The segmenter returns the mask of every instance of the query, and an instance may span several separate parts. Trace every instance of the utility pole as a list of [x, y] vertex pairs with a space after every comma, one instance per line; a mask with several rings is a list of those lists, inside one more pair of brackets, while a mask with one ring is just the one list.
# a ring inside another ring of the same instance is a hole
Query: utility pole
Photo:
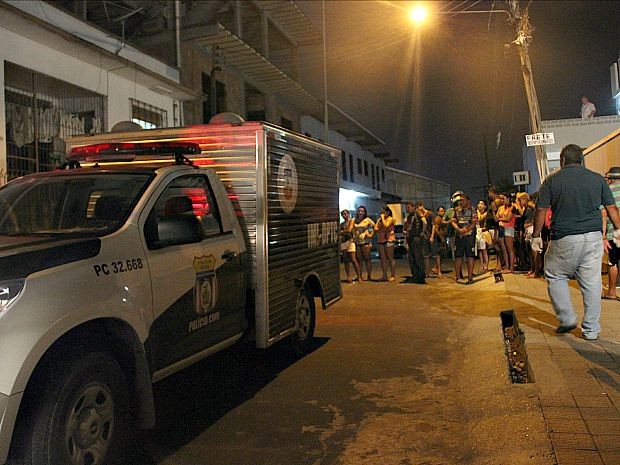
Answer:
[[[529, 15], [527, 9], [521, 14], [518, 0], [509, 0], [511, 21], [515, 27], [517, 36], [513, 42], [518, 50], [529, 109], [531, 129], [532, 133], [537, 133], [542, 132], [542, 125], [538, 100], [534, 83], [530, 59], [528, 52], [528, 45], [532, 38], [531, 34], [533, 30], [529, 23]], [[546, 152], [544, 144], [535, 146], [536, 160], [540, 183], [542, 183], [548, 174], [548, 166]]]
[[324, 142], [329, 144], [329, 114], [328, 107], [327, 76], [327, 56], [326, 35], [326, 31], [325, 0], [322, 0], [322, 24], [323, 32], [322, 36], [323, 42], [323, 80], [324, 102], [323, 106], [324, 114]]
[[489, 157], [487, 145], [487, 139], [486, 134], [483, 134], [483, 144], [485, 160], [485, 164], [487, 181], [487, 189], [489, 189], [492, 185], [491, 175], [490, 168]]

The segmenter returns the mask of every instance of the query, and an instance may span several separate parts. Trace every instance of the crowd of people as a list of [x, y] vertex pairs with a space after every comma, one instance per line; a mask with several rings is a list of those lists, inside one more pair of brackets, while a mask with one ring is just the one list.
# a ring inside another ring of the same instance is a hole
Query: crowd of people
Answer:
[[[407, 215], [403, 229], [405, 235], [411, 274], [405, 280], [425, 284], [428, 277], [442, 277], [442, 259], [453, 259], [455, 266], [455, 281], [471, 285], [474, 277], [475, 259], [480, 259], [476, 275], [491, 271], [511, 273], [516, 269], [528, 271], [528, 276], [542, 277], [542, 256], [530, 248], [536, 197], [523, 192], [518, 194], [500, 193], [491, 187], [488, 199], [479, 200], [474, 208], [468, 195], [459, 190], [451, 196], [451, 206], [447, 209], [443, 206], [438, 207], [434, 213], [427, 209], [422, 201], [405, 203]], [[348, 210], [341, 211], [343, 221], [340, 226], [342, 256], [348, 282], [372, 280], [372, 249], [376, 246], [380, 260], [382, 273], [378, 281], [396, 281], [396, 265], [394, 254], [397, 243], [395, 232], [396, 221], [389, 206], [385, 205], [376, 221], [370, 218], [365, 206], [359, 205], [353, 218]], [[490, 251], [495, 252], [495, 267], [491, 269]], [[548, 239], [548, 226], [542, 236]], [[467, 275], [465, 279], [462, 269], [465, 264]]]
[[[450, 208], [439, 207], [433, 215], [422, 202], [406, 204], [407, 217], [404, 223], [411, 275], [404, 278], [410, 282], [425, 284], [428, 277], [442, 275], [441, 259], [451, 257], [454, 261], [456, 283], [470, 284], [474, 282], [475, 259], [479, 258], [478, 275], [493, 271], [498, 276], [504, 273], [527, 272], [527, 277], [546, 278], [551, 302], [559, 322], [556, 333], [568, 333], [577, 327], [577, 318], [571, 302], [568, 280], [576, 279], [583, 297], [584, 307], [581, 336], [587, 340], [598, 340], [600, 329], [599, 319], [602, 299], [619, 300], [616, 290], [620, 257], [620, 167], [612, 167], [604, 177], [583, 167], [583, 151], [573, 143], [563, 148], [560, 157], [561, 169], [548, 176], [536, 194], [500, 192], [494, 188], [489, 189], [488, 198], [480, 200], [473, 208], [470, 197], [460, 190], [452, 195]], [[376, 222], [369, 218], [365, 206], [359, 206], [353, 219], [346, 209], [341, 212], [344, 220], [341, 224], [342, 253], [348, 282], [352, 282], [351, 264], [359, 281], [364, 281], [364, 266], [366, 280], [372, 280], [371, 252], [374, 238], [379, 252], [382, 271], [381, 281], [396, 281], [396, 270], [394, 258], [395, 238], [395, 220], [390, 209], [386, 204]], [[607, 253], [609, 283], [607, 292], [602, 295], [601, 266], [603, 254]], [[490, 251], [495, 252], [495, 266], [491, 267]]]

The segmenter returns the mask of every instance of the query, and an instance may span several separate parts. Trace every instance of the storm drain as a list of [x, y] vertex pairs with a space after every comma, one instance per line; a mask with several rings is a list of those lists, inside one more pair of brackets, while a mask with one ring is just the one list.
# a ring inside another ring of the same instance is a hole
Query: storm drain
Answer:
[[514, 310], [508, 310], [500, 312], [506, 354], [508, 363], [509, 375], [512, 383], [520, 384], [533, 382], [533, 376], [528, 364], [524, 333], [520, 330]]

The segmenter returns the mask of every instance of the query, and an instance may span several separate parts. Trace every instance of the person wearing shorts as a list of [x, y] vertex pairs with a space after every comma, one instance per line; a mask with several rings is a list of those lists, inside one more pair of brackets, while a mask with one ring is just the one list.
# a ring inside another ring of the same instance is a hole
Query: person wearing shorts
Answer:
[[514, 208], [509, 195], [503, 194], [499, 197], [502, 199], [502, 204], [497, 211], [497, 218], [501, 227], [500, 234], [501, 240], [503, 245], [502, 250], [504, 254], [504, 258], [506, 270], [502, 271], [505, 273], [514, 273], [515, 257], [514, 243], [516, 216], [514, 212]]
[[455, 280], [457, 284], [462, 277], [462, 261], [464, 256], [466, 258], [468, 274], [467, 284], [473, 284], [473, 273], [475, 257], [476, 239], [475, 231], [478, 219], [476, 211], [471, 208], [471, 202], [468, 196], [463, 194], [461, 198], [461, 208], [456, 210], [451, 222], [453, 227], [457, 233], [455, 241]]
[[489, 259], [486, 240], [485, 241], [486, 224], [486, 220], [488, 213], [486, 202], [483, 200], [479, 200], [477, 207], [478, 221], [476, 231], [476, 236], [477, 248], [480, 260], [480, 267], [479, 272], [482, 273], [486, 272], [488, 268]]
[[439, 276], [440, 278], [442, 274], [441, 269], [441, 257], [442, 249], [445, 254], [446, 245], [445, 241], [447, 234], [447, 224], [444, 219], [445, 211], [445, 207], [441, 206], [437, 208], [432, 227], [430, 240], [431, 246], [431, 256], [435, 258], [435, 266], [430, 270]]
[[[377, 243], [383, 274], [379, 281], [395, 281], [396, 269], [396, 265], [394, 257], [394, 248], [396, 240], [394, 230], [394, 226], [395, 222], [393, 218], [391, 209], [387, 205], [381, 208], [381, 214], [375, 225], [375, 229], [377, 237]], [[390, 271], [390, 276], [388, 279], [388, 268]]]
[[350, 217], [350, 212], [344, 208], [341, 213], [343, 221], [340, 226], [341, 252], [348, 283], [352, 283], [350, 264], [352, 263], [355, 271], [357, 275], [357, 279], [360, 280], [360, 270], [356, 255], [356, 245], [353, 239], [353, 221]]
[[[603, 242], [604, 248], [608, 255], [608, 288], [607, 292], [603, 294], [603, 299], [618, 300], [616, 289], [618, 278], [618, 263], [620, 260], [620, 250], [613, 241], [613, 235], [614, 229], [613, 225], [609, 219], [605, 208], [602, 208], [603, 220]], [[617, 208], [620, 204], [620, 167], [613, 167], [606, 173], [605, 178], [614, 198]]]

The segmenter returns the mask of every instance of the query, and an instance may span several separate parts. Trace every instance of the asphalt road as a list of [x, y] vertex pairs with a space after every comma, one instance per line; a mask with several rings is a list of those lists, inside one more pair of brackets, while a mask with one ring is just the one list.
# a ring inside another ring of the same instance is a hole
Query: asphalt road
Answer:
[[156, 430], [143, 434], [134, 465], [272, 465], [276, 464], [323, 465], [354, 465], [554, 464], [551, 448], [534, 385], [510, 385], [498, 313], [511, 305], [502, 292], [502, 283], [494, 284], [490, 275], [470, 286], [454, 284], [450, 275], [440, 279], [429, 279], [427, 285], [381, 282], [343, 283], [344, 298], [325, 312], [319, 310], [314, 350], [299, 359], [283, 343], [264, 352], [242, 345], [223, 352], [155, 385], [158, 424]]

